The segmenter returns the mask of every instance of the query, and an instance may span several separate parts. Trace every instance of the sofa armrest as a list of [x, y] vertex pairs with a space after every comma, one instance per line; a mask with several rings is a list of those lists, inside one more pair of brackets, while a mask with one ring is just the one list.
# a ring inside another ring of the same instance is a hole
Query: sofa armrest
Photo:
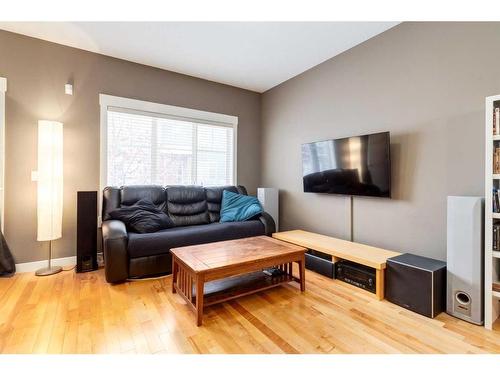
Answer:
[[265, 233], [268, 237], [272, 235], [272, 233], [276, 232], [276, 226], [274, 220], [271, 215], [270, 215], [266, 212], [262, 212], [260, 216], [259, 215], [259, 219], [263, 224], [265, 228]]
[[128, 255], [127, 250], [128, 240], [128, 236], [125, 224], [118, 220], [107, 220], [102, 223], [102, 228], [103, 248], [105, 264], [105, 273], [106, 281], [110, 283], [116, 283], [124, 281], [128, 278]]

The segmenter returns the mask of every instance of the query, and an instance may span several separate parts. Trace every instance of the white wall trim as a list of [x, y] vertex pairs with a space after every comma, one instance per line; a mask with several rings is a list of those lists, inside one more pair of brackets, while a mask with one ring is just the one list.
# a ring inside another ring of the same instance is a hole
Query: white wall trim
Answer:
[[[37, 270], [48, 266], [48, 260], [44, 260], [40, 261], [30, 262], [16, 264], [16, 273], [33, 272]], [[67, 257], [52, 259], [51, 262], [52, 265], [65, 267], [66, 266], [71, 266], [76, 264], [76, 256]]]
[[5, 193], [5, 94], [7, 90], [7, 79], [0, 76], [0, 227], [3, 233], [4, 231]]
[[[233, 184], [237, 186], [237, 147], [238, 137], [237, 133], [238, 117], [230, 115], [187, 108], [121, 97], [104, 94], [99, 94], [100, 112], [100, 155], [99, 212], [101, 212], [102, 204], [102, 191], [107, 185], [107, 114], [109, 109], [119, 109], [119, 110], [143, 113], [153, 113], [168, 118], [193, 122], [210, 123], [221, 126], [233, 127]], [[98, 225], [101, 226], [101, 216], [98, 217]]]

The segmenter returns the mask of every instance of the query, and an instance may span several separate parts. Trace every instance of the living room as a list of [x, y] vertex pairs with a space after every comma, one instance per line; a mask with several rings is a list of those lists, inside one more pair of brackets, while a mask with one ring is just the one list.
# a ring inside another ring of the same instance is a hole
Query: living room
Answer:
[[450, 20], [438, 13], [428, 21], [403, 21], [416, 18], [383, 12], [331, 20], [308, 13], [281, 18], [270, 8], [271, 21], [256, 16], [243, 20], [234, 13], [210, 18], [187, 17], [179, 7], [180, 20], [106, 14], [98, 19], [61, 12], [58, 21], [16, 14], [0, 19], [0, 222], [2, 237], [0, 252], [0, 354], [500, 354], [500, 203], [500, 81], [496, 73], [500, 54], [500, 23], [473, 14], [471, 19]]

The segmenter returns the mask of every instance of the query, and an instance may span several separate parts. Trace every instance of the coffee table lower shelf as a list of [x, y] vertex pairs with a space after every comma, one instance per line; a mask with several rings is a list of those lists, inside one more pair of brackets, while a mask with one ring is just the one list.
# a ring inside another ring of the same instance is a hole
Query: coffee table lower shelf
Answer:
[[[260, 271], [219, 280], [212, 281], [205, 284], [204, 289], [204, 305], [205, 307], [261, 291], [272, 288], [276, 286], [294, 281], [300, 282], [299, 279], [289, 275], [270, 276], [261, 271]], [[193, 291], [192, 303], [195, 304], [196, 298], [196, 292]]]

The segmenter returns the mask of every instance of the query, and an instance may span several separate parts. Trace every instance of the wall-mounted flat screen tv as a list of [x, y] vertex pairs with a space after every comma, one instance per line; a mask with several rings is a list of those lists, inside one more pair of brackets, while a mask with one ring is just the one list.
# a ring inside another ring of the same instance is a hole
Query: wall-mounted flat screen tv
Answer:
[[365, 196], [391, 198], [391, 170], [390, 147], [390, 136], [389, 132], [378, 133], [302, 144], [303, 180], [304, 192]]

